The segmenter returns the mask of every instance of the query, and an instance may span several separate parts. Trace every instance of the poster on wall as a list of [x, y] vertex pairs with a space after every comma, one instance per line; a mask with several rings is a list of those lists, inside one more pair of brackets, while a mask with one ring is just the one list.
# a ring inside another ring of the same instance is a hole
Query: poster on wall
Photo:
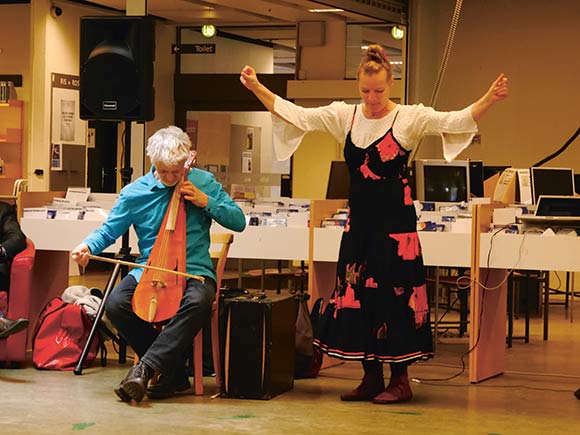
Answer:
[[62, 171], [63, 168], [62, 163], [62, 145], [59, 143], [53, 143], [52, 146], [51, 152], [50, 169], [54, 171]]
[[86, 121], [80, 120], [79, 109], [79, 77], [71, 75], [52, 73], [51, 116], [51, 143], [56, 144], [72, 144], [84, 146], [86, 142]]
[[242, 173], [252, 173], [252, 151], [243, 151], [242, 154]]
[[248, 127], [246, 133], [246, 145], [245, 149], [250, 151], [253, 150], [254, 146], [254, 129], [250, 127]]

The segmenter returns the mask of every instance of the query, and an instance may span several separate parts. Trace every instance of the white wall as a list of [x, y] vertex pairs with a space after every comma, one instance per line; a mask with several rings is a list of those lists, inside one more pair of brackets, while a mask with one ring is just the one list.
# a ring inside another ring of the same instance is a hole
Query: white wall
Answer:
[[23, 87], [17, 89], [18, 93], [18, 99], [28, 102], [30, 101], [30, 76], [22, 73], [29, 70], [30, 60], [29, 56], [30, 50], [30, 39], [27, 37], [16, 37], [16, 35], [29, 35], [30, 22], [30, 10], [29, 5], [23, 4], [15, 5], [0, 5], [0, 14], [2, 25], [0, 25], [0, 74], [23, 74]]
[[23, 86], [16, 89], [18, 99], [24, 101], [25, 127], [23, 142], [23, 155], [22, 159], [23, 163], [23, 177], [26, 177], [29, 150], [28, 146], [30, 134], [29, 129], [29, 119], [31, 111], [31, 77], [28, 73], [30, 66], [30, 38], [26, 37], [15, 37], [15, 35], [29, 35], [30, 23], [30, 9], [29, 5], [21, 4], [16, 5], [0, 5], [0, 19], [2, 23], [0, 26], [0, 74], [21, 74], [23, 77]]
[[[250, 64], [260, 73], [273, 73], [274, 65], [274, 54], [272, 48], [266, 47], [226, 38], [215, 37], [210, 39], [205, 38], [197, 31], [182, 31], [182, 44], [216, 44], [216, 54], [198, 54], [182, 55], [181, 72], [185, 74], [192, 73], [239, 73], [245, 65]], [[228, 112], [231, 116], [231, 123], [235, 124], [261, 127], [261, 148], [260, 163], [262, 173], [287, 174], [290, 169], [289, 161], [280, 162], [275, 159], [272, 141], [272, 120], [269, 112]], [[191, 114], [189, 118], [196, 119], [196, 114]]]
[[[272, 122], [271, 115], [268, 111], [254, 112], [230, 112], [212, 111], [211, 113], [215, 114], [226, 113], [230, 115], [231, 123], [233, 125], [255, 126], [261, 128], [261, 134], [260, 141], [261, 145], [260, 166], [262, 173], [283, 174], [289, 173], [289, 161], [280, 162], [275, 159], [272, 141]], [[188, 119], [198, 119], [199, 113], [190, 111], [187, 116]]]
[[[480, 123], [482, 145], [474, 145], [458, 158], [484, 159], [484, 163], [494, 165], [509, 164], [518, 167], [528, 167], [561, 147], [579, 126], [580, 102], [580, 87], [577, 83], [580, 72], [580, 30], [580, 4], [577, 0], [535, 1], [473, 0], [463, 4], [452, 52], [436, 108], [446, 110], [464, 107], [481, 96], [501, 71], [508, 75], [510, 82], [510, 97], [487, 114]], [[420, 1], [411, 0], [411, 34], [409, 102], [429, 102], [447, 35], [455, 0]], [[572, 167], [580, 173], [580, 144], [577, 139], [561, 156], [546, 164], [547, 166]], [[419, 157], [441, 158], [440, 141], [436, 139], [436, 147], [425, 146]]]

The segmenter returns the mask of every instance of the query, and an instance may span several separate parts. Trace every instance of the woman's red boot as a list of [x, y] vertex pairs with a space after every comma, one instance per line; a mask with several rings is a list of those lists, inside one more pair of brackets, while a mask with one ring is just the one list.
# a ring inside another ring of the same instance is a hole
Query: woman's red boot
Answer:
[[381, 373], [374, 372], [365, 374], [360, 385], [356, 387], [353, 391], [341, 395], [341, 401], [370, 401], [384, 390], [384, 381], [381, 369]]
[[372, 399], [373, 403], [380, 404], [389, 404], [407, 401], [413, 397], [409, 382], [408, 376], [407, 372], [403, 375], [399, 376], [392, 376], [386, 389]]

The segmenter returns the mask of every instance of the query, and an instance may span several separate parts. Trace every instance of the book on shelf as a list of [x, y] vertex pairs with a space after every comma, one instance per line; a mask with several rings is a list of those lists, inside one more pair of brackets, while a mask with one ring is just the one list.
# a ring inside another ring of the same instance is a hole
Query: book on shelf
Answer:
[[321, 226], [323, 228], [344, 228], [346, 225], [347, 218], [327, 218], [322, 221]]

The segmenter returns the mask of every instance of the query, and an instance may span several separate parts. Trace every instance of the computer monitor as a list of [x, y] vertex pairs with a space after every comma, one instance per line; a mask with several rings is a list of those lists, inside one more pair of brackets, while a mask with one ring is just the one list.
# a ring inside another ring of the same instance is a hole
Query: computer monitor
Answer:
[[326, 199], [349, 199], [350, 183], [350, 175], [346, 161], [332, 161], [331, 164], [327, 188]]
[[530, 172], [531, 178], [532, 199], [534, 204], [537, 204], [537, 201], [540, 195], [574, 195], [574, 174], [571, 168], [532, 167]]
[[470, 195], [469, 161], [458, 161], [448, 162], [444, 160], [429, 159], [415, 161], [414, 170], [416, 193], [416, 198], [420, 201], [443, 202], [468, 202]]
[[470, 192], [470, 196], [479, 197], [484, 197], [484, 170], [483, 161], [479, 160], [469, 160], [469, 170]]

